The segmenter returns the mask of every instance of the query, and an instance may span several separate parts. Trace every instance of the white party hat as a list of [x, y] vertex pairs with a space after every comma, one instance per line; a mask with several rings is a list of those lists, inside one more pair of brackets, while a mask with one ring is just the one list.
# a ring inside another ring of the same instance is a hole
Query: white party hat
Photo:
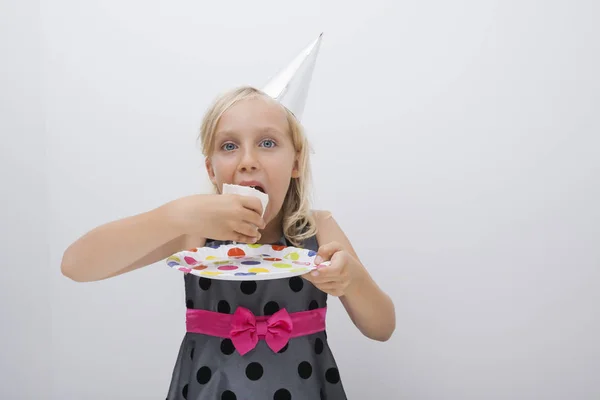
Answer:
[[286, 67], [282, 69], [264, 85], [261, 90], [271, 97], [279, 102], [292, 112], [299, 121], [301, 120], [305, 105], [311, 81], [322, 39], [323, 32], [318, 37], [298, 54]]

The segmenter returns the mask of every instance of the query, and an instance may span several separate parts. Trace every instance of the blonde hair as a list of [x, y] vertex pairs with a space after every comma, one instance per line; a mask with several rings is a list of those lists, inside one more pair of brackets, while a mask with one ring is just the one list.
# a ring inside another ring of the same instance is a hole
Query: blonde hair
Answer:
[[[310, 187], [312, 178], [309, 160], [309, 144], [302, 126], [296, 118], [288, 109], [281, 105], [286, 115], [290, 134], [294, 148], [298, 156], [299, 177], [292, 179], [284, 200], [282, 208], [283, 216], [283, 232], [286, 238], [295, 246], [301, 246], [303, 241], [316, 234], [316, 224], [310, 208]], [[216, 128], [224, 112], [241, 100], [262, 97], [271, 98], [263, 92], [251, 86], [244, 86], [232, 90], [223, 94], [217, 98], [205, 114], [202, 122], [199, 137], [201, 144], [202, 152], [205, 157], [210, 157], [213, 151]]]

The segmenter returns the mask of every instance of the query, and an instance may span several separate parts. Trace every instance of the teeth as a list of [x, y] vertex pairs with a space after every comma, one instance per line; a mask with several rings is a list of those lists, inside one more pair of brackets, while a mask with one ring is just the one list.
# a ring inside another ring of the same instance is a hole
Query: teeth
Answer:
[[264, 189], [262, 187], [258, 186], [247, 186], [249, 187], [256, 190], [260, 191], [261, 193], [265, 193]]

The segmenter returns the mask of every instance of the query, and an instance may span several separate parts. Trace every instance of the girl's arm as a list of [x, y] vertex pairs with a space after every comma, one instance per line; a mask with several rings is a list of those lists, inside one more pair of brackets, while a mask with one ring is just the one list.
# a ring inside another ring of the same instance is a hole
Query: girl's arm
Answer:
[[174, 203], [168, 203], [155, 209], [143, 213], [107, 223], [92, 230], [84, 235], [68, 247], [63, 256], [61, 270], [64, 275], [77, 282], [87, 282], [101, 280], [119, 275], [154, 263], [184, 249], [194, 247], [200, 247], [204, 245], [203, 238], [193, 237], [184, 233], [181, 225], [173, 215], [175, 211]]
[[95, 228], [70, 245], [64, 253], [61, 268], [63, 274], [75, 281], [82, 282], [97, 281], [125, 273], [154, 263], [182, 250], [204, 246], [207, 237], [250, 243], [254, 243], [258, 234], [257, 227], [263, 229], [265, 224], [261, 217], [262, 204], [259, 198], [239, 195], [191, 195], [174, 200], [150, 211], [111, 222]]
[[[366, 336], [374, 340], [385, 341], [389, 339], [395, 330], [396, 322], [394, 305], [390, 297], [380, 289], [359, 259], [348, 238], [329, 212], [317, 211], [315, 215], [318, 229], [317, 238], [323, 253], [342, 251], [346, 253], [342, 259], [345, 265], [341, 266], [345, 276], [352, 276], [352, 279], [340, 297], [342, 303], [354, 324]], [[323, 279], [338, 279], [336, 277]]]

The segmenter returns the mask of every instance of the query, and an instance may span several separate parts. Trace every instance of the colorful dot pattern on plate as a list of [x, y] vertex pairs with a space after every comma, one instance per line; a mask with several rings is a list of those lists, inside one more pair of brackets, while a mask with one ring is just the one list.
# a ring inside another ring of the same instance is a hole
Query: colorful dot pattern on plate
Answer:
[[278, 245], [259, 245], [253, 244], [249, 245], [233, 244], [234, 245], [209, 246], [195, 249], [191, 249], [174, 254], [165, 260], [168, 266], [183, 272], [213, 279], [238, 280], [276, 279], [300, 275], [315, 269], [314, 260], [316, 252], [311, 250], [294, 247], [290, 247]]

